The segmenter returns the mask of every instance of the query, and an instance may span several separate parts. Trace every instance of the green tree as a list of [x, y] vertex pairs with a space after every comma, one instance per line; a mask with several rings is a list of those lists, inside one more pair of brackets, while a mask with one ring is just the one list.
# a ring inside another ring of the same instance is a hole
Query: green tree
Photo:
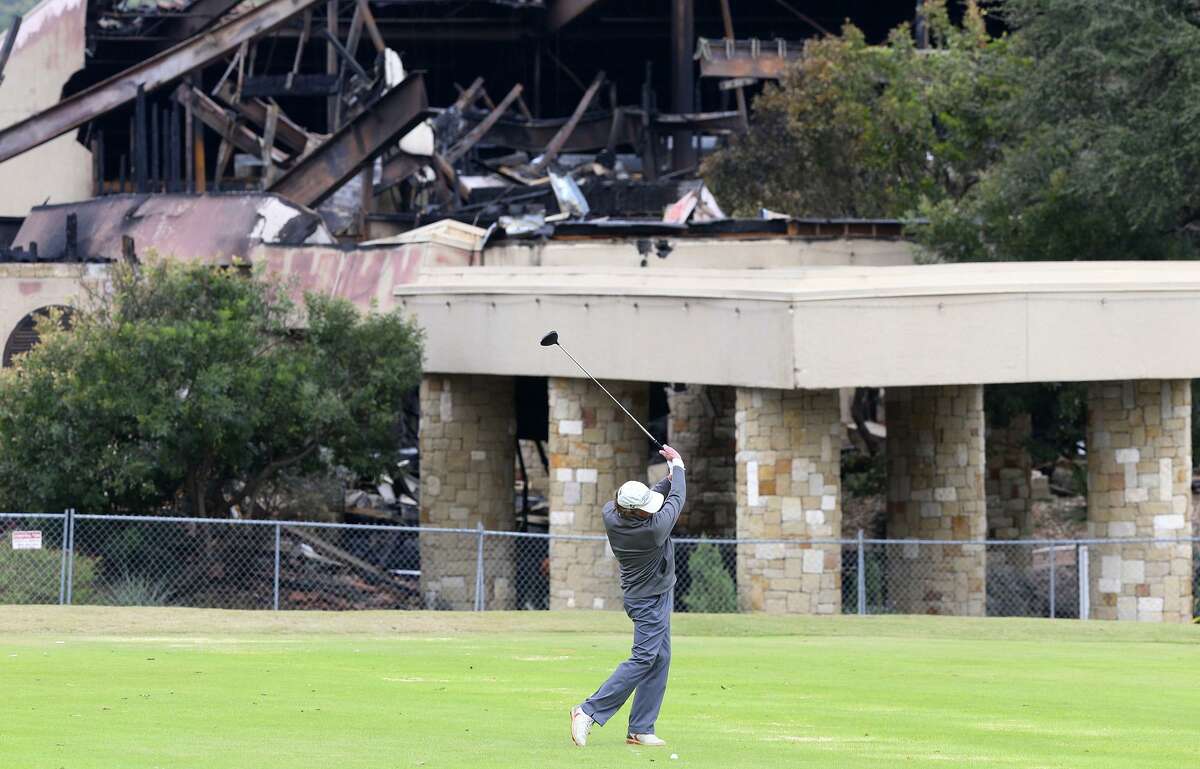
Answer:
[[931, 224], [917, 233], [925, 244], [950, 260], [1000, 260], [1154, 259], [1194, 257], [1200, 220], [1200, 188], [1194, 183], [1200, 172], [1200, 11], [1194, 3], [1181, 0], [1004, 0], [1000, 11], [1012, 31], [1010, 42], [1014, 56], [1027, 63], [1003, 110], [1007, 126], [996, 138], [1004, 147], [973, 189], [960, 199], [927, 200], [921, 208]]
[[331, 462], [367, 475], [381, 471], [394, 459], [396, 417], [404, 397], [419, 381], [421, 354], [419, 331], [395, 314], [360, 315], [350, 303], [310, 294], [299, 308], [289, 300], [283, 286], [242, 271], [155, 261], [141, 268], [112, 267], [111, 286], [73, 316], [70, 331], [49, 320], [38, 328], [44, 341], [0, 376], [0, 509], [58, 510], [69, 506], [92, 512], [224, 514], [234, 505], [252, 514], [260, 491], [282, 471], [300, 475], [324, 471]]
[[861, 30], [848, 23], [841, 35], [812, 39], [777, 87], [769, 85], [755, 101], [750, 134], [707, 160], [702, 172], [717, 196], [739, 215], [756, 215], [762, 206], [799, 216], [903, 217], [923, 205], [961, 197], [974, 185], [980, 173], [994, 158], [1004, 124], [995, 110], [1007, 102], [1019, 63], [1008, 54], [1006, 41], [991, 39], [984, 28], [984, 15], [974, 2], [969, 2], [961, 27], [950, 22], [943, 0], [924, 4], [934, 47], [918, 50], [907, 24], [895, 29], [884, 46], [868, 45]]
[[690, 586], [683, 599], [687, 611], [698, 613], [729, 613], [737, 611], [737, 599], [735, 583], [725, 566], [720, 551], [712, 542], [701, 542], [688, 557], [688, 571], [690, 578]]

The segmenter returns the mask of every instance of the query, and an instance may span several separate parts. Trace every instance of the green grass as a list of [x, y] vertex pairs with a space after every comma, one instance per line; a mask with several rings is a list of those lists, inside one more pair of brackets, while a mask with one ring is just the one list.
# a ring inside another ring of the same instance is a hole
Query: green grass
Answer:
[[657, 732], [670, 742], [666, 751], [625, 746], [623, 711], [581, 751], [569, 743], [567, 709], [592, 691], [628, 650], [628, 620], [616, 613], [509, 613], [484, 615], [380, 612], [346, 614], [230, 612], [170, 609], [0, 607], [0, 764], [7, 769], [193, 767], [275, 769], [395, 767], [786, 767], [1184, 767], [1200, 763], [1200, 627], [989, 619], [717, 616], [676, 616], [672, 677]]

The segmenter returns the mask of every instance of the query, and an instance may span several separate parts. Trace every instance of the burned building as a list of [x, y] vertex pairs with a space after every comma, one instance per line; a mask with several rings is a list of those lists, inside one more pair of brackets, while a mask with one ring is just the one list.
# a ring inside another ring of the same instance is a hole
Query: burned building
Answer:
[[119, 194], [199, 194], [271, 191], [301, 206], [317, 208], [338, 240], [368, 240], [448, 217], [486, 227], [507, 218], [500, 234], [545, 231], [546, 221], [662, 218], [664, 208], [696, 189], [697, 161], [745, 127], [748, 97], [797, 56], [804, 38], [837, 29], [848, 16], [877, 39], [913, 13], [912, 3], [856, 4], [770, 0], [644, 3], [625, 0], [497, 0], [472, 2], [333, 0], [44, 0], [12, 28], [0, 107], [0, 176], [25, 182], [0, 190], [0, 215], [21, 219], [35, 205]]

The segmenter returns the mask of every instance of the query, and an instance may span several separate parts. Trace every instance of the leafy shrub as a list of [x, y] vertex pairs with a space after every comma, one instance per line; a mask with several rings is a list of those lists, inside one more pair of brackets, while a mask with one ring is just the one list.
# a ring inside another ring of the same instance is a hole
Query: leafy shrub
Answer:
[[719, 549], [713, 543], [705, 542], [697, 546], [690, 555], [688, 561], [688, 570], [690, 577], [690, 586], [684, 597], [683, 602], [688, 612], [699, 613], [731, 613], [737, 611], [737, 596], [735, 583], [724, 563]]
[[121, 606], [164, 606], [168, 604], [172, 593], [165, 582], [147, 577], [126, 574], [109, 587], [108, 596], [110, 604]]
[[868, 497], [885, 493], [887, 486], [886, 454], [882, 451], [873, 456], [857, 451], [846, 451], [841, 454], [841, 475], [843, 492], [850, 497]]
[[[0, 543], [0, 604], [58, 604], [62, 561], [62, 552], [56, 549], [28, 550], [14, 551], [4, 543]], [[75, 603], [93, 603], [98, 593], [96, 586], [96, 559], [76, 554], [74, 559], [72, 596]]]

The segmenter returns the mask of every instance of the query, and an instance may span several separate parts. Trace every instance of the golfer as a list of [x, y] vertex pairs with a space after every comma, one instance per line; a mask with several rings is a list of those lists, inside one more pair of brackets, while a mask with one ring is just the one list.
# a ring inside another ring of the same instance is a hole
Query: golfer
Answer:
[[651, 489], [636, 480], [624, 483], [603, 509], [603, 519], [612, 551], [619, 561], [625, 611], [634, 623], [634, 639], [630, 658], [622, 663], [594, 694], [571, 711], [571, 736], [576, 745], [584, 746], [593, 723], [604, 725], [633, 693], [634, 699], [630, 715], [627, 743], [648, 746], [662, 746], [666, 743], [655, 735], [655, 726], [666, 687], [671, 655], [670, 618], [673, 607], [673, 591], [676, 580], [673, 545], [670, 537], [685, 501], [685, 469], [680, 455], [668, 445], [659, 452], [668, 460], [668, 475]]

